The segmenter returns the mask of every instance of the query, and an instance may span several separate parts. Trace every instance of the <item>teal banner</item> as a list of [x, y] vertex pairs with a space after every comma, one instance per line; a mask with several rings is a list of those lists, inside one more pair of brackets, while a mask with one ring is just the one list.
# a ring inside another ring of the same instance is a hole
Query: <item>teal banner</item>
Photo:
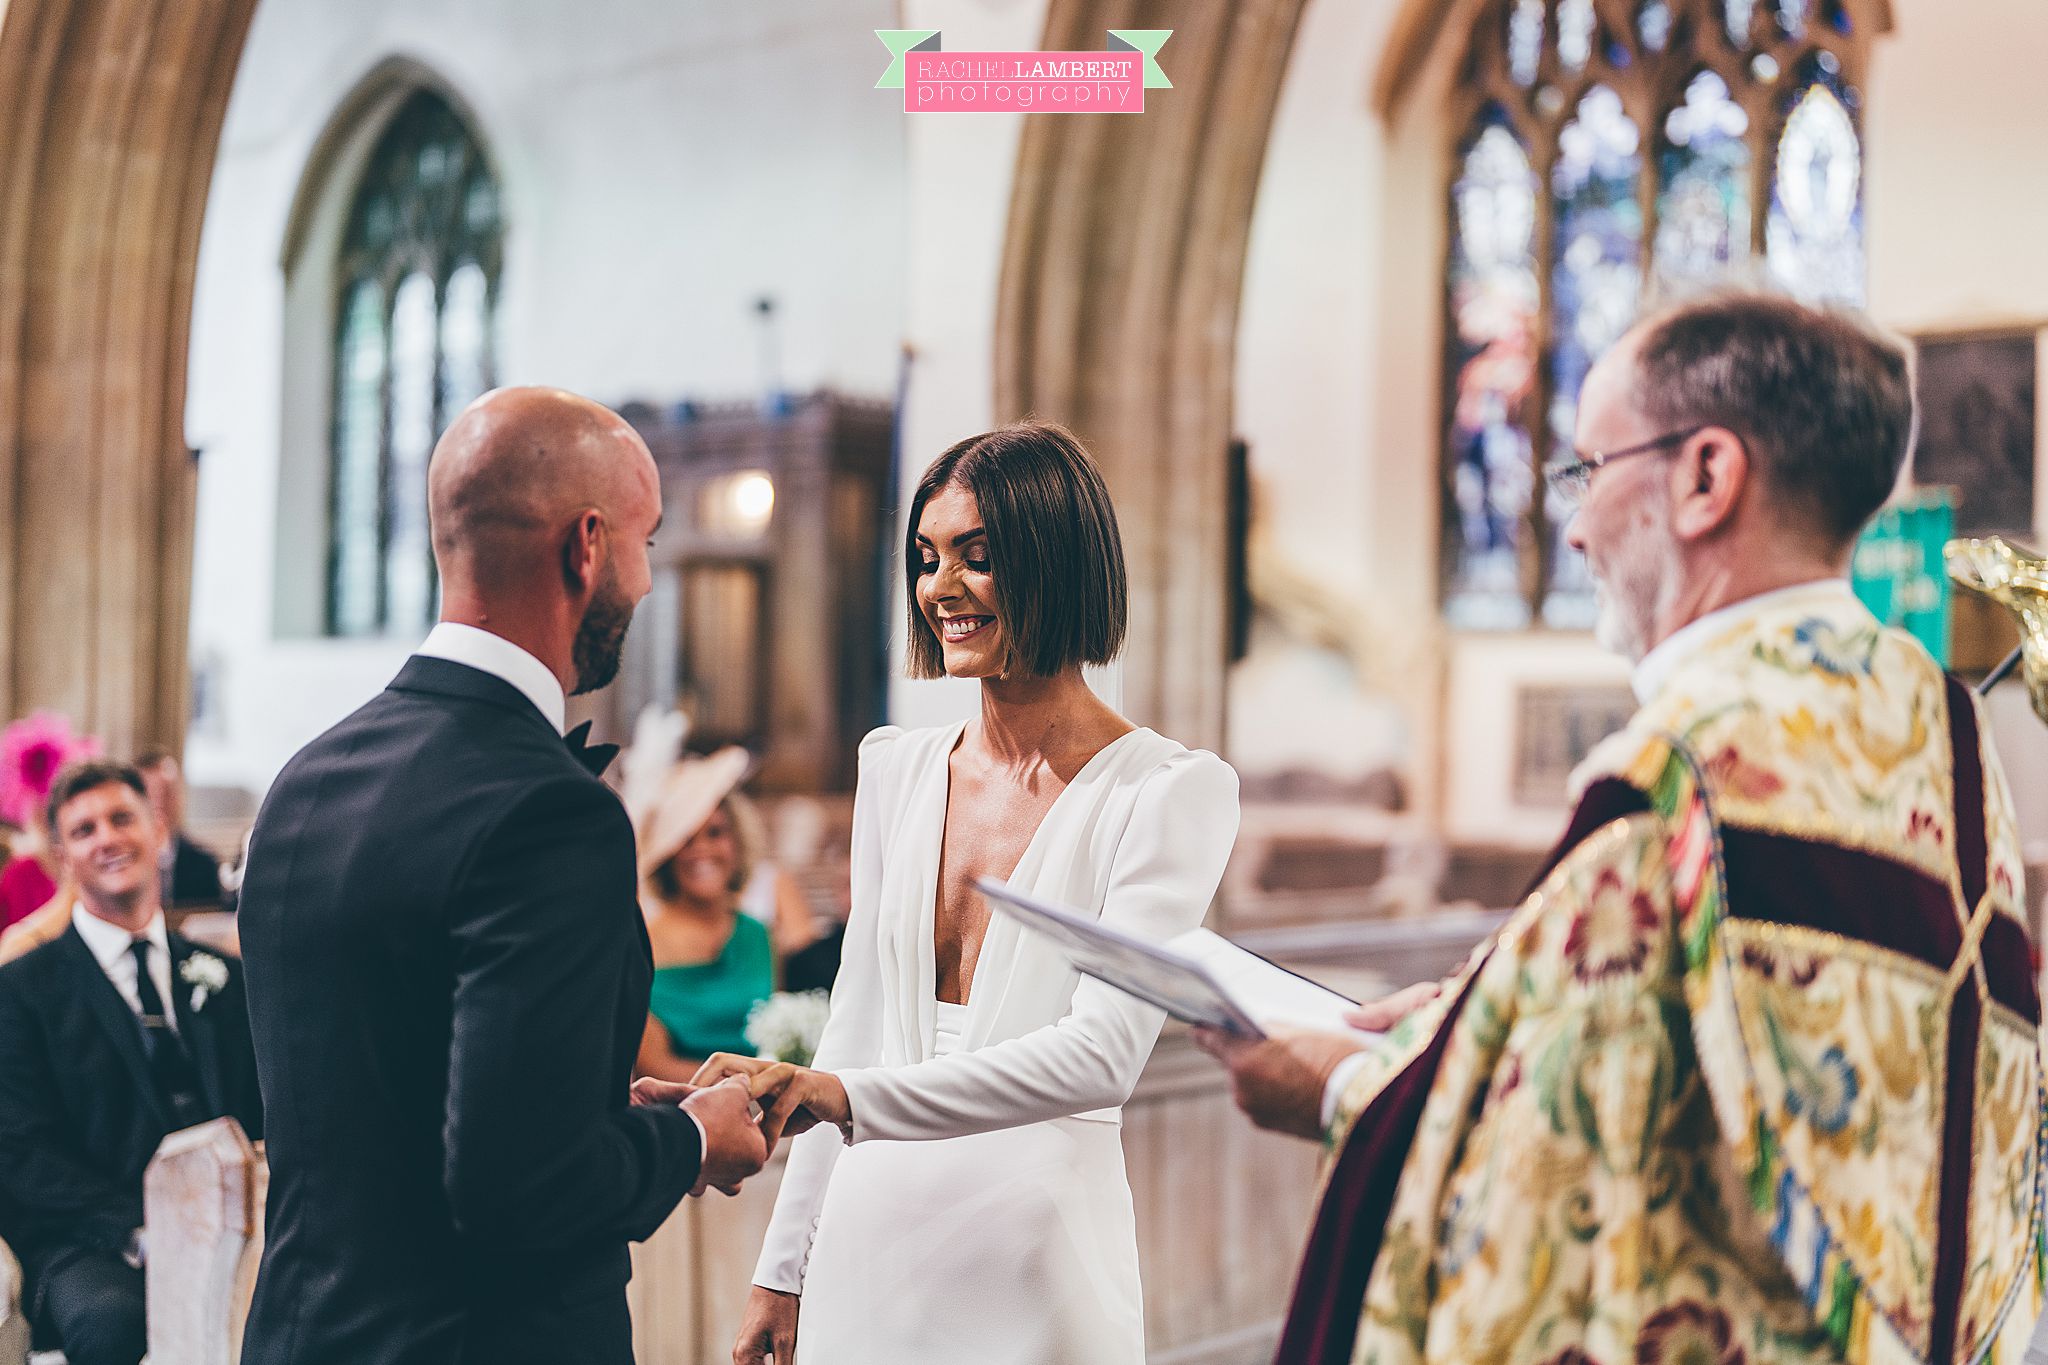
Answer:
[[1857, 596], [1882, 622], [1911, 632], [1944, 668], [1949, 664], [1950, 642], [1951, 586], [1944, 564], [1943, 548], [1953, 534], [1954, 500], [1950, 490], [1928, 488], [1894, 502], [1881, 511], [1860, 537], [1851, 556], [1851, 584]]

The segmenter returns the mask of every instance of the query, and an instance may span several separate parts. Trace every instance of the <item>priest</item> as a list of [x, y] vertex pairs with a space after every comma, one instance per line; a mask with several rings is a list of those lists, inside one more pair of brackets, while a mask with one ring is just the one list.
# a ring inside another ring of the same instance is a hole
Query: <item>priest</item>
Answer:
[[1567, 537], [1596, 577], [1601, 640], [1634, 660], [1639, 712], [1574, 774], [1575, 814], [1530, 896], [1463, 971], [1374, 1043], [1305, 1032], [1252, 1043], [1208, 1034], [1254, 1121], [1323, 1140], [1332, 1156], [1279, 1352], [1283, 1365], [1502, 1361], [1554, 1365], [2020, 1361], [2043, 1299], [2041, 1020], [2011, 801], [1973, 697], [1908, 636], [1880, 626], [1844, 581], [1852, 540], [1893, 488], [1912, 429], [1910, 365], [1904, 349], [1850, 317], [1751, 292], [1685, 303], [1640, 323], [1595, 366], [1581, 393], [1574, 457], [1549, 471], [1559, 494], [1577, 503]]

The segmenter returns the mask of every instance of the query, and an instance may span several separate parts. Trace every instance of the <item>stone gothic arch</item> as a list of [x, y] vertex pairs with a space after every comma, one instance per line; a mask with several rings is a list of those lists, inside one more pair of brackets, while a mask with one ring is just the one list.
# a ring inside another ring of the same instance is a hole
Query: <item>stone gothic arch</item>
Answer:
[[0, 4], [0, 439], [0, 716], [45, 706], [63, 710], [118, 752], [181, 737], [186, 711], [185, 645], [196, 474], [184, 437], [185, 364], [200, 227], [225, 108], [256, 0], [7, 0]]

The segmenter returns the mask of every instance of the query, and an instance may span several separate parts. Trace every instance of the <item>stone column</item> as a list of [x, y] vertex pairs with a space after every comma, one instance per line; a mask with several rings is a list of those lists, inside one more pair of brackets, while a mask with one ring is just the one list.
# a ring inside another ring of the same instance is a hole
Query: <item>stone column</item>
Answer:
[[1270, 127], [1303, 0], [1052, 0], [1043, 46], [1057, 50], [1100, 50], [1113, 29], [1174, 29], [1158, 59], [1174, 88], [1148, 91], [1141, 116], [1026, 115], [1004, 255], [996, 337], [996, 415], [1000, 421], [1031, 415], [1071, 425], [1099, 459], [1115, 497], [1130, 562], [1133, 622], [1123, 672], [1125, 707], [1134, 718], [1192, 745], [1221, 746], [1227, 642], [1227, 460], [1232, 435], [1235, 334], [1251, 217]]
[[120, 754], [148, 741], [179, 742], [186, 714], [186, 640], [195, 477], [182, 429], [189, 315], [200, 228], [220, 127], [254, 0], [7, 0], [0, 4], [0, 721], [41, 706], [61, 710]]

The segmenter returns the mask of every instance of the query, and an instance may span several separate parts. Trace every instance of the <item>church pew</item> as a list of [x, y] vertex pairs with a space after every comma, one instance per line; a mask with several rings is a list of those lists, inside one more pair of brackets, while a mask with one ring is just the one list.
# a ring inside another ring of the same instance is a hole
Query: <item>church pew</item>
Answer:
[[0, 1365], [20, 1365], [27, 1359], [30, 1345], [30, 1332], [24, 1315], [22, 1274], [18, 1261], [4, 1241], [0, 1241]]

